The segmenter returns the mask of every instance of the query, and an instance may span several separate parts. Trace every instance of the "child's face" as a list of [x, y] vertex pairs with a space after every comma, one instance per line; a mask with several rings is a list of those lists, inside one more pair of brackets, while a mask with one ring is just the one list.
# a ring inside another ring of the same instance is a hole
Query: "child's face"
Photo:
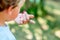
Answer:
[[13, 10], [11, 6], [8, 10], [8, 11], [5, 16], [7, 21], [14, 20], [16, 18], [20, 11], [20, 9], [23, 5], [25, 1], [26, 0], [21, 0], [17, 7], [16, 6]]

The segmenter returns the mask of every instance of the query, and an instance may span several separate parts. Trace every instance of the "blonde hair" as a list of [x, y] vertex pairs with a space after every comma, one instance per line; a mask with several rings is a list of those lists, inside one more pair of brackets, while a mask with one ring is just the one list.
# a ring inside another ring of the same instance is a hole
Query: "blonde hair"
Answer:
[[4, 11], [2, 10], [7, 9], [11, 6], [13, 6], [13, 8], [17, 6], [17, 4], [21, 1], [19, 0], [0, 0], [0, 11]]

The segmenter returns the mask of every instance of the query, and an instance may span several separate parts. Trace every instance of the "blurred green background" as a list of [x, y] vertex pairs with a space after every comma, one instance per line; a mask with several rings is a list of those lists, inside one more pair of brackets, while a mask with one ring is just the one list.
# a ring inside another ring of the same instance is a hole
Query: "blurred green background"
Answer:
[[32, 14], [36, 17], [32, 20], [35, 20], [36, 23], [35, 24], [27, 23], [29, 24], [19, 25], [12, 21], [8, 23], [12, 32], [15, 36], [17, 40], [60, 40], [60, 0], [26, 0], [26, 1], [24, 5], [21, 9], [21, 13], [24, 9], [25, 10], [29, 13], [27, 14]]

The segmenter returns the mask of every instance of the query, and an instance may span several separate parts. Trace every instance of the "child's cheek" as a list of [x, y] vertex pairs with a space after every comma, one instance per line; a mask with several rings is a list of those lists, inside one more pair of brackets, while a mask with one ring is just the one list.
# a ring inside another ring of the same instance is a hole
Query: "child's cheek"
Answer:
[[10, 18], [9, 16], [10, 20], [14, 20], [18, 15], [19, 13], [19, 9], [18, 8], [12, 11], [12, 14], [9, 14]]
[[13, 20], [17, 17], [18, 13], [12, 13], [12, 15], [10, 17], [11, 20]]

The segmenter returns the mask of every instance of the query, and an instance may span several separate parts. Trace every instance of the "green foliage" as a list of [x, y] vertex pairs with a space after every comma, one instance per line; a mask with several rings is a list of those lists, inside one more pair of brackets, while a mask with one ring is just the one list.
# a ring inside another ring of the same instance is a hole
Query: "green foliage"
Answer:
[[[26, 25], [22, 25], [22, 26], [17, 25], [16, 23], [13, 25], [13, 24], [9, 24], [11, 28], [11, 30], [14, 28], [15, 29], [15, 32], [14, 35], [16, 36], [17, 40], [60, 40], [60, 35], [59, 35], [59, 32], [60, 32], [60, 12], [59, 11], [60, 11], [60, 5], [59, 5], [60, 3], [58, 1], [56, 2], [56, 1], [49, 0], [47, 1], [47, 0], [34, 0], [32, 1], [32, 0], [27, 0], [24, 6], [21, 8], [21, 13], [23, 10], [26, 10], [28, 12], [28, 14], [33, 14], [35, 17], [33, 20], [35, 20], [36, 22], [35, 24], [28, 23], [28, 25], [27, 26]], [[30, 36], [26, 37], [27, 35], [30, 35]], [[59, 31], [58, 33], [55, 32]], [[31, 37], [30, 39], [28, 38]], [[14, 27], [13, 26], [14, 26]], [[27, 27], [28, 26], [28, 27]]]

